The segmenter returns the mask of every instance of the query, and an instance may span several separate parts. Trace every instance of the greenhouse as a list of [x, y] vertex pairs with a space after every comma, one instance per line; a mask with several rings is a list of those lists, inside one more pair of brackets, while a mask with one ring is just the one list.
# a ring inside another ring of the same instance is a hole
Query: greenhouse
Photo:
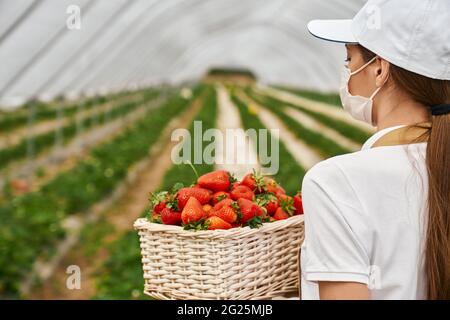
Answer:
[[[361, 299], [450, 299], [450, 273], [438, 261], [449, 261], [450, 147], [447, 142], [450, 130], [450, 32], [448, 28], [449, 0], [350, 0], [267, 0], [131, 0], [0, 0], [0, 157], [0, 299], [112, 299], [293, 300], [318, 298]], [[417, 183], [429, 174], [429, 198]], [[425, 203], [435, 216], [424, 229]], [[402, 145], [412, 146], [413, 165], [402, 152]], [[419, 243], [426, 243], [425, 253], [419, 250]], [[408, 266], [423, 260], [415, 270]]]

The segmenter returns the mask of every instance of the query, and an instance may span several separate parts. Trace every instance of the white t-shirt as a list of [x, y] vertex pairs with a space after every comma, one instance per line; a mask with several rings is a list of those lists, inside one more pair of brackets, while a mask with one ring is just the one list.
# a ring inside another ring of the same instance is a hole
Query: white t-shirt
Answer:
[[424, 267], [424, 246], [428, 181], [425, 160], [427, 143], [390, 146], [370, 147], [382, 136], [392, 130], [403, 126], [396, 126], [381, 130], [368, 139], [360, 151], [333, 157], [317, 164], [306, 173], [302, 185], [302, 195], [305, 214], [305, 238], [301, 252], [302, 284], [302, 299], [319, 299], [317, 281], [343, 281], [364, 283], [368, 285], [371, 299], [426, 299], [426, 281]]

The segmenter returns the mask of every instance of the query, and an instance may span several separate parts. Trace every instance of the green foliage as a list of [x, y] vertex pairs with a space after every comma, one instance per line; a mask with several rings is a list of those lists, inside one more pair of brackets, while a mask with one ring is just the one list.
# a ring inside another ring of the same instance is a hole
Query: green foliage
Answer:
[[303, 107], [299, 105], [294, 104], [282, 101], [270, 96], [264, 95], [259, 95], [253, 92], [253, 97], [260, 97], [269, 103], [277, 107], [289, 106], [297, 109], [307, 114], [321, 123], [335, 130], [341, 134], [352, 140], [357, 143], [363, 144], [370, 136], [370, 133], [353, 126], [343, 121], [332, 118], [325, 115], [319, 112], [315, 112]]
[[[52, 119], [56, 118], [58, 114], [58, 107], [61, 103], [61, 99], [57, 99], [53, 102], [45, 103], [38, 101], [32, 101], [15, 111], [4, 112], [0, 111], [0, 132], [5, 132], [28, 124], [30, 108], [33, 108], [34, 115], [33, 116], [35, 123], [40, 121]], [[107, 96], [99, 96], [91, 97], [81, 101], [76, 102], [66, 106], [62, 106], [64, 117], [69, 117], [75, 115], [79, 110], [80, 103], [82, 105], [84, 110], [88, 110], [99, 105], [122, 98], [128, 95], [134, 95], [135, 93], [127, 92], [129, 93], [120, 93]], [[145, 89], [141, 91], [145, 94], [147, 91], [151, 91], [154, 89]]]
[[[280, 139], [279, 144], [279, 163], [280, 165], [278, 173], [273, 177], [283, 185], [287, 193], [292, 194], [299, 190], [304, 176], [307, 171], [299, 165], [289, 152], [283, 142]], [[252, 128], [256, 130], [263, 129], [267, 129], [260, 120], [257, 115], [253, 114], [249, 111], [248, 106], [235, 95], [231, 95], [232, 100], [238, 108], [240, 113], [244, 128], [248, 130]], [[271, 154], [271, 147], [270, 145], [267, 154]], [[254, 144], [259, 149], [259, 144], [255, 142]], [[267, 141], [271, 141], [270, 137]]]
[[130, 231], [123, 237], [112, 243], [109, 249], [110, 258], [105, 263], [102, 267], [99, 273], [99, 281], [97, 285], [97, 294], [93, 299], [103, 299], [107, 300], [118, 299], [149, 299], [143, 292], [144, 285], [142, 268], [140, 260], [141, 259], [139, 239], [138, 234], [134, 231]]
[[[97, 119], [95, 119], [95, 115], [85, 120], [82, 125], [84, 129], [90, 129], [97, 125], [101, 125], [118, 118], [134, 110], [148, 100], [148, 99], [156, 97], [156, 93], [151, 96], [147, 96], [142, 100], [137, 101], [125, 102], [109, 111], [101, 113]], [[24, 138], [21, 142], [11, 147], [0, 150], [0, 169], [11, 162], [27, 157], [27, 149], [28, 139]], [[34, 153], [37, 154], [45, 150], [54, 145], [55, 141], [55, 134], [54, 130], [49, 132], [32, 137]], [[65, 142], [67, 142], [77, 134], [77, 123], [74, 119], [60, 129]]]
[[247, 69], [233, 68], [213, 68], [208, 71], [207, 75], [212, 76], [244, 76], [248, 77], [252, 79], [256, 79], [256, 75], [251, 71]]
[[295, 134], [300, 140], [302, 140], [312, 148], [318, 151], [322, 157], [326, 158], [351, 152], [351, 151], [341, 146], [332, 140], [326, 137], [320, 133], [307, 128], [287, 115], [284, 110], [286, 105], [283, 103], [269, 97], [257, 95], [250, 91], [250, 96], [257, 102], [271, 111], [279, 117], [284, 122], [291, 132]]
[[341, 107], [342, 105], [339, 94], [335, 93], [328, 93], [311, 90], [306, 89], [302, 89], [284, 86], [273, 86], [276, 88], [284, 90], [303, 97], [314, 100], [326, 103], [332, 105], [332, 106]]
[[[215, 127], [217, 114], [217, 100], [216, 93], [213, 87], [208, 86], [203, 100], [203, 104], [201, 109], [195, 117], [193, 121], [201, 121], [202, 125], [203, 131]], [[180, 164], [178, 165], [174, 165], [165, 175], [161, 186], [161, 190], [170, 190], [177, 182], [183, 183], [186, 187], [196, 182], [196, 176], [189, 164]], [[193, 164], [199, 176], [213, 170], [214, 166], [213, 165], [202, 163], [204, 164]], [[192, 123], [189, 129], [192, 138], [194, 136], [193, 131], [194, 128]], [[202, 151], [206, 145], [211, 142], [202, 142]], [[193, 144], [191, 144], [191, 154], [193, 154]]]
[[92, 222], [83, 227], [80, 236], [79, 243], [82, 244], [83, 253], [89, 258], [94, 256], [103, 245], [103, 239], [116, 231], [114, 226], [107, 221], [104, 216], [97, 221]]
[[62, 219], [68, 215], [84, 211], [95, 203], [111, 193], [119, 182], [126, 176], [128, 168], [139, 160], [148, 155], [148, 150], [157, 140], [161, 132], [170, 119], [178, 114], [191, 102], [175, 95], [159, 108], [150, 111], [139, 121], [111, 141], [94, 149], [88, 159], [79, 163], [72, 169], [57, 176], [39, 191], [26, 194], [18, 197], [0, 208], [0, 296], [14, 297], [18, 295], [20, 280], [30, 271], [33, 262], [36, 258], [54, 247], [57, 240], [63, 236], [63, 230], [61, 226]]
[[[143, 276], [141, 258], [138, 237], [135, 230], [117, 241], [113, 246], [108, 259], [102, 269], [101, 275], [98, 284], [98, 293], [95, 299], [140, 299], [146, 297], [142, 294], [143, 290]], [[160, 190], [171, 190], [178, 183], [185, 185], [191, 185], [195, 180], [195, 175], [189, 165], [182, 164], [180, 165], [174, 165], [166, 172], [161, 185]], [[201, 109], [193, 120], [202, 121], [203, 129], [214, 128], [217, 114], [217, 104], [216, 93], [214, 88], [207, 86]], [[213, 170], [213, 165], [203, 164], [198, 165], [194, 165], [199, 175], [206, 173]], [[193, 123], [189, 129], [193, 137]], [[145, 216], [149, 214], [148, 209], [142, 214]]]

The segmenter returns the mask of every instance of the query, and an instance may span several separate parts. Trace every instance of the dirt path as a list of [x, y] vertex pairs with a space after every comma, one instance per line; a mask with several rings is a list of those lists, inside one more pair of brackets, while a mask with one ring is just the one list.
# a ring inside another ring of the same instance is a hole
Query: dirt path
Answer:
[[[117, 239], [127, 231], [131, 230], [133, 222], [140, 217], [148, 202], [148, 193], [157, 188], [161, 183], [165, 173], [172, 165], [170, 158], [172, 149], [177, 143], [170, 141], [171, 132], [176, 128], [188, 128], [194, 117], [200, 109], [202, 101], [196, 100], [189, 109], [184, 112], [180, 117], [172, 120], [163, 132], [158, 142], [151, 150], [148, 158], [131, 169], [126, 183], [118, 188], [116, 200], [105, 208], [94, 208], [90, 216], [95, 217], [90, 219], [93, 223], [113, 225], [115, 231], [94, 241], [102, 243], [100, 249], [92, 256], [86, 256], [83, 243], [74, 243], [57, 263], [41, 288], [34, 290], [28, 297], [34, 299], [88, 299], [95, 294], [96, 274], [108, 255], [107, 249], [108, 244]], [[70, 265], [78, 265], [82, 271], [81, 284], [81, 290], [66, 290], [66, 268]], [[94, 224], [93, 228], [100, 227]]]
[[277, 116], [260, 105], [241, 92], [240, 97], [242, 99], [248, 104], [252, 105], [252, 108], [257, 109], [257, 114], [266, 128], [275, 130], [278, 129], [280, 134], [280, 139], [293, 157], [303, 168], [308, 169], [323, 159], [318, 152], [313, 149], [294, 135]]
[[368, 133], [375, 133], [375, 128], [363, 122], [354, 119], [346, 112], [342, 109], [325, 103], [309, 99], [281, 90], [265, 86], [260, 86], [255, 88], [255, 91], [263, 94], [267, 94], [272, 96], [280, 100], [296, 105], [301, 106], [311, 111], [320, 113], [327, 116], [344, 122], [350, 125], [357, 127], [362, 130]]
[[[218, 114], [217, 127], [222, 133], [224, 137], [223, 141], [218, 141], [217, 145], [222, 147], [217, 149], [216, 158], [216, 168], [230, 171], [239, 179], [243, 178], [247, 173], [252, 172], [252, 169], [259, 169], [258, 157], [256, 151], [256, 147], [251, 139], [248, 139], [245, 134], [238, 109], [231, 100], [228, 91], [221, 85], [216, 88], [218, 95]], [[227, 140], [227, 131], [229, 135]]]

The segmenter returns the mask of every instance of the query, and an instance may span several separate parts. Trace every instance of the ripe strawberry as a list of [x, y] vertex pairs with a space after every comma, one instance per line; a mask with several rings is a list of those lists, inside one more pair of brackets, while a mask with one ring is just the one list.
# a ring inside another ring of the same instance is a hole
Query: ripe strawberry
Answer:
[[235, 209], [232, 205], [232, 203], [228, 204], [221, 205], [221, 204], [226, 202], [226, 200], [225, 200], [216, 205], [216, 206], [220, 206], [218, 208], [214, 207], [214, 210], [209, 211], [209, 217], [214, 216], [216, 216], [220, 218], [229, 223], [233, 223], [236, 222], [238, 217]]
[[279, 206], [278, 202], [275, 200], [270, 200], [265, 207], [266, 207], [267, 212], [269, 215], [273, 215], [275, 213]]
[[224, 229], [228, 229], [232, 228], [232, 225], [219, 217], [215, 216], [212, 216], [208, 218], [205, 223], [208, 225], [208, 230]]
[[253, 200], [255, 196], [253, 192], [249, 187], [242, 185], [241, 185], [232, 189], [230, 193], [232, 199], [235, 200], [242, 198], [250, 200]]
[[216, 205], [219, 202], [225, 199], [230, 198], [230, 193], [224, 191], [220, 191], [218, 192], [217, 192], [212, 195], [211, 202], [212, 205]]
[[232, 183], [230, 189], [230, 190], [234, 189], [239, 186], [241, 185], [241, 183], [237, 181], [236, 181]]
[[289, 214], [286, 212], [280, 207], [279, 207], [273, 216], [274, 219], [277, 220], [283, 220], [289, 218]]
[[260, 206], [265, 208], [267, 212], [268, 215], [272, 215], [275, 213], [279, 206], [278, 200], [276, 196], [270, 193], [265, 193], [257, 195], [257, 199], [256, 203]]
[[278, 195], [279, 205], [285, 213], [286, 213], [290, 216], [292, 216], [294, 213], [295, 212], [294, 201], [292, 197], [284, 194]]
[[151, 193], [150, 194], [150, 199], [149, 197], [150, 205], [154, 213], [159, 214], [160, 214], [162, 210], [166, 207], [166, 203], [169, 197], [169, 195], [167, 191], [161, 191], [163, 192]]
[[256, 189], [256, 182], [254, 177], [252, 173], [245, 175], [244, 178], [242, 180], [241, 185], [242, 185], [246, 186], [252, 190], [252, 191]]
[[211, 192], [208, 190], [203, 188], [191, 187], [185, 187], [187, 188], [182, 188], [177, 192], [178, 208], [179, 210], [183, 210], [183, 209], [190, 197], [193, 197], [197, 199], [202, 205], [206, 204], [210, 201], [211, 197]]
[[267, 187], [267, 192], [270, 193], [275, 194], [277, 197], [282, 194], [286, 194], [285, 190], [280, 186], [278, 185], [271, 185]]
[[158, 203], [158, 204], [154, 206], [153, 211], [158, 214], [159, 214], [163, 211], [162, 210], [166, 208], [166, 204], [165, 202], [162, 202]]
[[300, 215], [304, 213], [303, 208], [301, 194], [300, 192], [298, 193], [293, 198], [293, 202], [295, 209], [294, 215]]
[[214, 206], [212, 210], [217, 211], [215, 210], [220, 210], [222, 207], [227, 206], [233, 206], [233, 202], [234, 203], [232, 199], [227, 198], [219, 202]]
[[275, 192], [274, 192], [277, 197], [279, 197], [281, 195], [285, 195], [286, 193], [286, 191], [280, 186], [279, 186], [275, 188]]
[[207, 212], [211, 211], [212, 207], [210, 204], [204, 204], [206, 205], [202, 205], [204, 206], [202, 207], [205, 212]]
[[200, 221], [206, 218], [207, 216], [206, 211], [205, 213], [200, 202], [194, 197], [190, 197], [187, 202], [181, 214], [181, 216], [183, 224], [195, 223]]
[[180, 225], [181, 223], [181, 213], [173, 210], [169, 208], [164, 208], [161, 212], [161, 219], [164, 224], [171, 225]]
[[236, 201], [238, 202], [239, 210], [239, 215], [240, 221], [243, 225], [244, 224], [253, 218], [259, 216], [263, 216], [264, 212], [262, 208], [260, 207], [255, 203], [247, 199], [243, 198], [240, 198]]
[[265, 190], [268, 193], [272, 193], [278, 196], [281, 194], [285, 194], [285, 190], [273, 179], [268, 177], [264, 177], [265, 185], [266, 185]]
[[263, 176], [259, 174], [254, 170], [253, 169], [253, 173], [250, 173], [245, 176], [240, 184], [248, 187], [253, 191], [258, 194], [264, 192], [265, 188], [266, 188], [266, 184]]
[[222, 191], [228, 191], [230, 188], [230, 186], [234, 179], [228, 171], [222, 170], [218, 170], [203, 175], [198, 178], [197, 182], [200, 187], [205, 188], [211, 190], [215, 192]]

